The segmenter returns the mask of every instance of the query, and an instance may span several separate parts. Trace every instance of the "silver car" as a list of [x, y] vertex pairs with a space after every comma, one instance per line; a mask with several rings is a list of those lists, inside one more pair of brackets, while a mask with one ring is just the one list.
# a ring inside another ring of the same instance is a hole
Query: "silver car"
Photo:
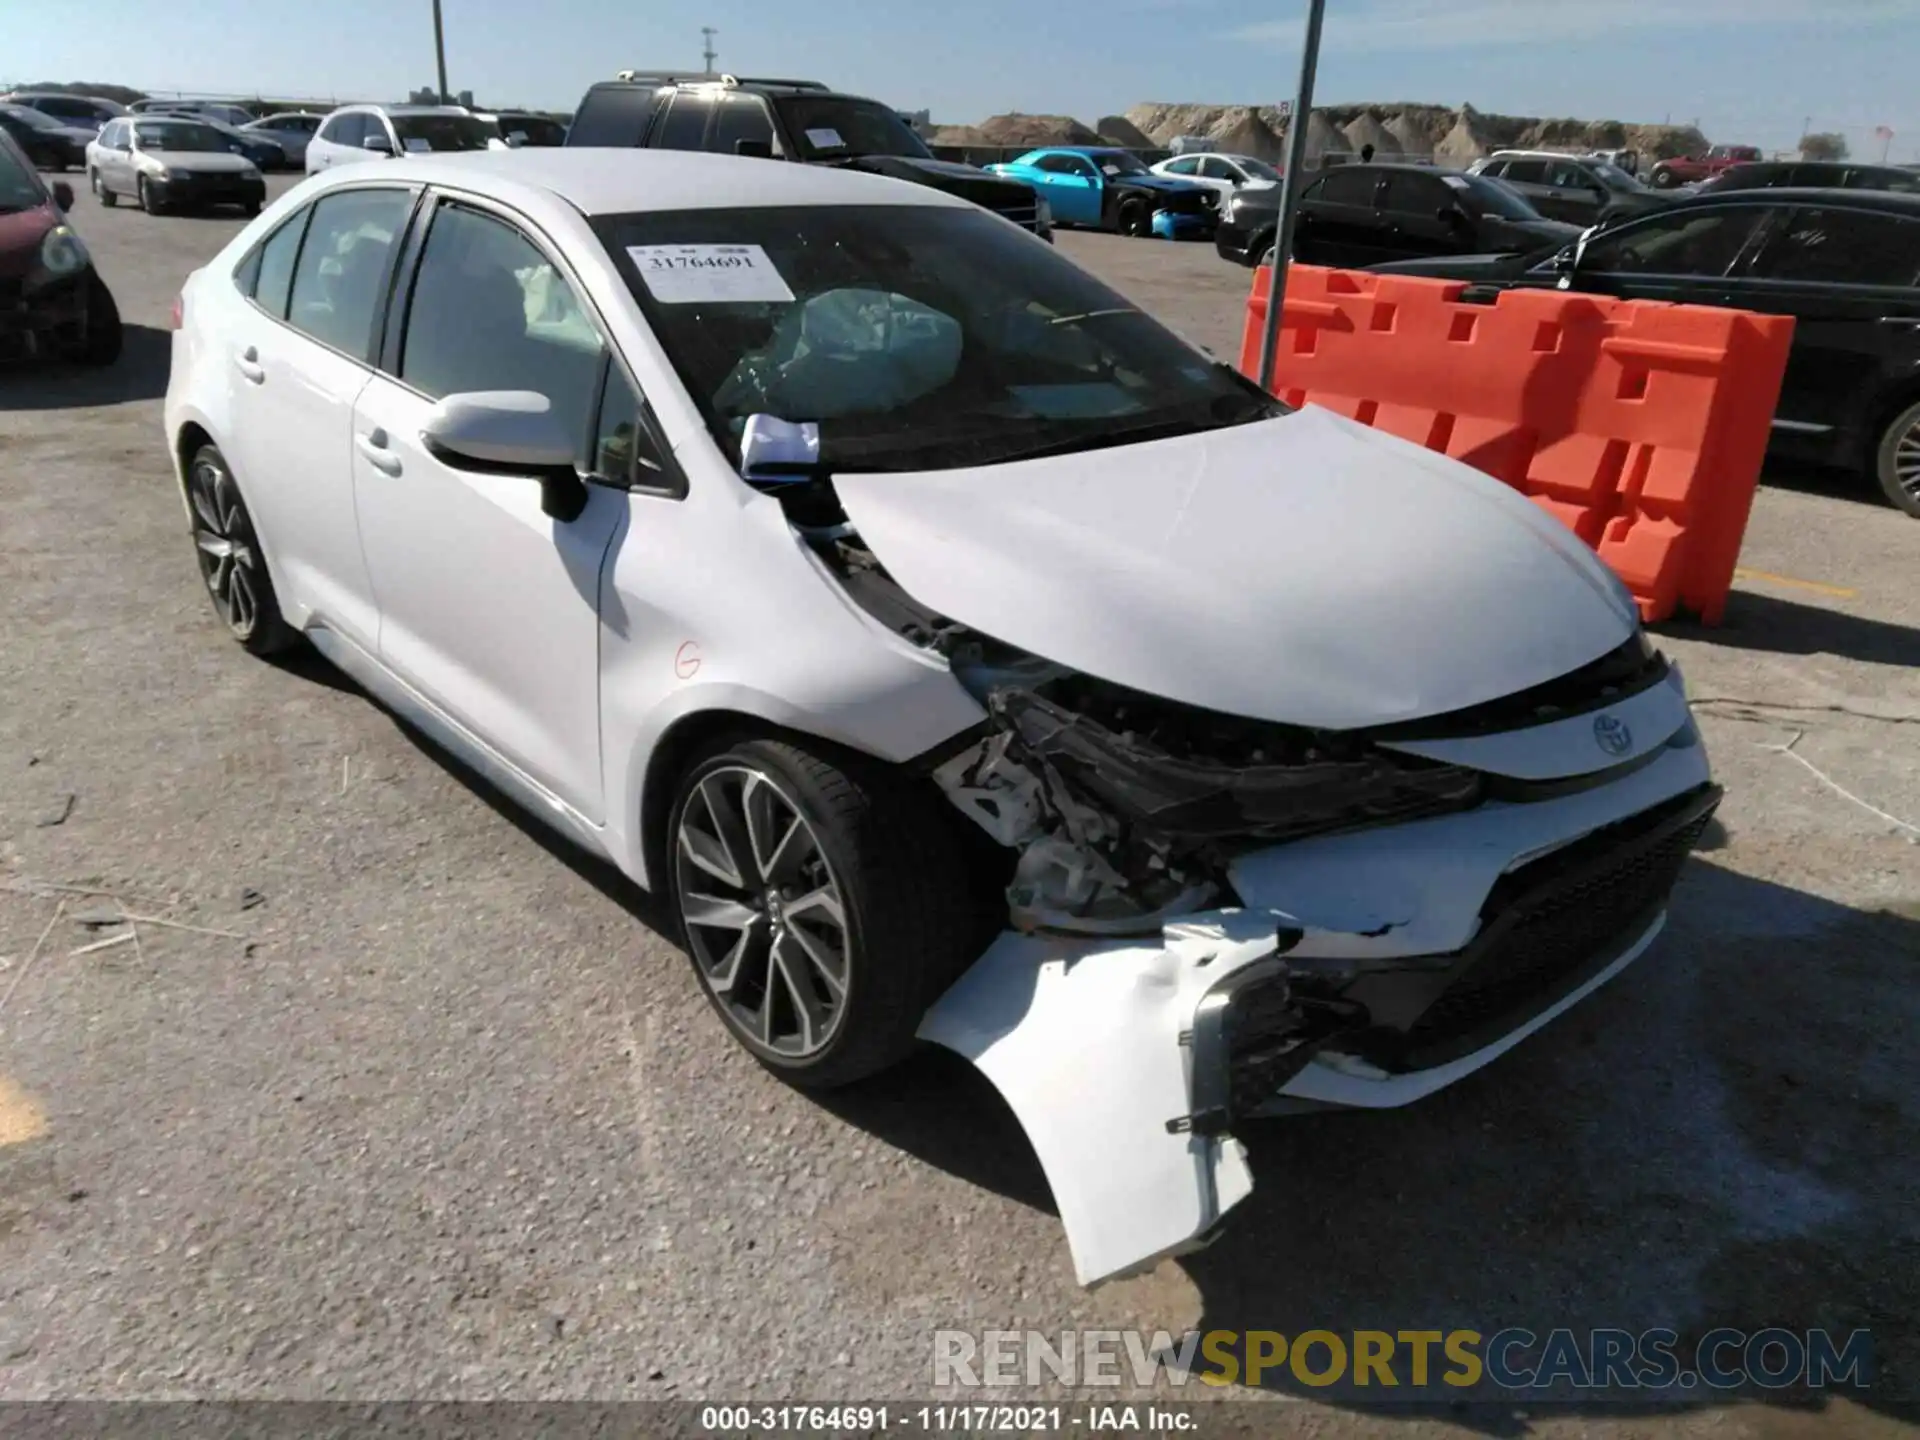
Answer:
[[265, 182], [259, 169], [244, 156], [234, 153], [227, 137], [208, 123], [180, 117], [131, 116], [110, 121], [87, 149], [88, 182], [102, 205], [113, 206], [122, 194], [131, 197], [149, 214], [172, 208], [205, 208], [217, 205], [237, 205], [249, 216], [259, 213], [265, 197]]
[[325, 115], [309, 112], [286, 112], [268, 116], [238, 127], [243, 131], [259, 135], [278, 143], [286, 153], [288, 163], [296, 168], [303, 168], [308, 144], [324, 119]]

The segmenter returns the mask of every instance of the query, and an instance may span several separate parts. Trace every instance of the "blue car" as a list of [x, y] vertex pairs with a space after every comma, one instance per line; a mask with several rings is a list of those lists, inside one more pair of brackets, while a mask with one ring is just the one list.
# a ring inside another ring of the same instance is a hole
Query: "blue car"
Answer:
[[1012, 161], [983, 167], [991, 172], [1028, 183], [1047, 199], [1055, 224], [1099, 229], [1128, 235], [1170, 238], [1204, 238], [1212, 234], [1218, 222], [1217, 196], [1212, 188], [1153, 172], [1133, 153], [1119, 148], [1085, 147], [1044, 147], [1030, 151]]

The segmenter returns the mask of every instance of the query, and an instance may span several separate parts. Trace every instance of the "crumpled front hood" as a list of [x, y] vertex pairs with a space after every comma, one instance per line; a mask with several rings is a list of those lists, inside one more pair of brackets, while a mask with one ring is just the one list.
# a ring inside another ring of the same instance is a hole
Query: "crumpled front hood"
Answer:
[[1284, 723], [1343, 730], [1443, 713], [1497, 698], [1579, 668], [1630, 638], [1638, 618], [1629, 595], [1578, 538], [1515, 491], [1457, 462], [1311, 406], [1287, 417], [1175, 439], [976, 469], [835, 476], [834, 485], [848, 518], [896, 582], [924, 606], [1003, 642], [1108, 681], [1206, 709]]

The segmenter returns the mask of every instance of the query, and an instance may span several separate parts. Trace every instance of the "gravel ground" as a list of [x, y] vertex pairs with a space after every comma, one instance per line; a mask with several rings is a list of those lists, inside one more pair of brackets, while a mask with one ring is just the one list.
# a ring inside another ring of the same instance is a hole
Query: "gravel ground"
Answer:
[[[1729, 624], [1662, 637], [1687, 670], [1729, 799], [1654, 954], [1542, 1036], [1437, 1098], [1398, 1113], [1297, 1118], [1248, 1132], [1259, 1187], [1214, 1248], [1137, 1279], [1082, 1292], [1030, 1150], [984, 1081], [938, 1055], [824, 1104], [774, 1084], [724, 1038], [644, 896], [548, 842], [316, 663], [259, 664], [224, 637], [198, 584], [159, 432], [172, 294], [239, 222], [105, 211], [83, 196], [76, 217], [131, 325], [125, 361], [108, 373], [0, 374], [0, 595], [0, 933], [0, 1397], [879, 1398], [929, 1394], [933, 1329], [1446, 1328], [1870, 1326], [1881, 1380], [1864, 1402], [1755, 1397], [1671, 1406], [1377, 1415], [1279, 1379], [1291, 1426], [1326, 1434], [1451, 1429], [1748, 1435], [1893, 1431], [1919, 1375], [1920, 1222], [1916, 1222], [1920, 887], [1920, 825], [1920, 530], [1841, 476], [1788, 475], [1760, 495]], [[1199, 247], [1069, 235], [1062, 248], [1223, 356], [1235, 354], [1246, 276]], [[27, 878], [109, 889], [136, 912], [203, 929], [140, 925], [139, 941], [82, 954], [84, 897], [21, 893]]]

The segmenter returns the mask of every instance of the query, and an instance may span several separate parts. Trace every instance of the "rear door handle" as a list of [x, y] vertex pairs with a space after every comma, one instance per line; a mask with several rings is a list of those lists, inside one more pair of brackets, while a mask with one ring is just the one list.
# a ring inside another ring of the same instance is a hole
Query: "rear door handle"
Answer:
[[402, 471], [402, 461], [388, 449], [386, 433], [381, 429], [375, 429], [367, 434], [356, 437], [356, 445], [362, 455], [377, 469], [390, 476], [398, 476]]
[[235, 365], [246, 380], [255, 385], [263, 383], [266, 376], [265, 368], [259, 363], [257, 348], [250, 346], [235, 356]]
[[1885, 316], [1880, 318], [1880, 323], [1884, 325], [1897, 328], [1920, 329], [1920, 316]]

